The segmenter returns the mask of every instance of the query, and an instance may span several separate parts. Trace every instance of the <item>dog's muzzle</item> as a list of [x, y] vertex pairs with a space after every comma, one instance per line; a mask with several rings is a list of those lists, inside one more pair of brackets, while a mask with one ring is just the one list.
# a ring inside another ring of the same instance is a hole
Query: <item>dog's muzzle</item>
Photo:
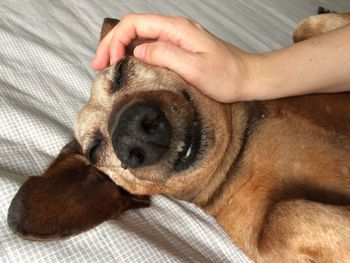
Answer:
[[120, 114], [116, 121], [117, 123], [112, 126], [116, 127], [110, 131], [112, 136], [112, 144], [115, 152], [122, 164], [123, 168], [135, 168], [147, 166], [157, 163], [167, 151], [169, 148], [171, 136], [171, 127], [163, 111], [158, 107], [156, 103], [147, 101], [137, 101], [125, 107]]

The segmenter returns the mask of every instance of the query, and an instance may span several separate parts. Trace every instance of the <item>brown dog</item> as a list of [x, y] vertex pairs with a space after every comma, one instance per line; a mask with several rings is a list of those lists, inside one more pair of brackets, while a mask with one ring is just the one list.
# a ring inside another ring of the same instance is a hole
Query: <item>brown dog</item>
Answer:
[[[140, 195], [166, 194], [193, 202], [215, 217], [232, 239], [256, 262], [345, 262], [350, 260], [350, 94], [312, 95], [261, 102], [245, 102], [230, 104], [222, 104], [209, 99], [169, 70], [148, 65], [130, 56], [100, 73], [94, 82], [90, 99], [77, 118], [75, 125], [75, 134], [83, 153], [95, 166], [106, 174], [116, 183], [132, 193]], [[301, 39], [318, 34], [314, 28], [319, 28], [334, 18], [333, 14], [325, 14], [302, 23], [295, 32], [295, 39]], [[112, 28], [116, 21], [106, 20], [102, 36]], [[64, 168], [64, 161], [56, 164]], [[76, 162], [76, 170], [83, 164]], [[344, 21], [350, 22], [344, 15]]]

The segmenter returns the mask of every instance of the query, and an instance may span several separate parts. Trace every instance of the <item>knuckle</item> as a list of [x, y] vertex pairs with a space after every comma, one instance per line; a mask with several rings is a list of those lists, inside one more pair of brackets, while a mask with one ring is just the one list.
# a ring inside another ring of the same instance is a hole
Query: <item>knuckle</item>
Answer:
[[177, 18], [173, 21], [178, 25], [179, 25], [185, 30], [193, 32], [193, 30], [204, 30], [204, 27], [199, 23], [193, 20], [183, 17], [175, 17]]
[[169, 52], [169, 43], [159, 43], [159, 44], [152, 46], [153, 50], [152, 50], [154, 58], [156, 58], [156, 59], [160, 57], [161, 56], [167, 57]]
[[162, 46], [157, 44], [151, 44], [149, 45], [148, 45], [146, 50], [145, 55], [146, 56], [148, 60], [154, 61], [157, 60], [158, 57], [160, 53], [163, 53]]
[[190, 26], [192, 25], [192, 21], [187, 18], [183, 17], [177, 17], [176, 20], [176, 22], [184, 26]]
[[149, 58], [153, 58], [155, 53], [156, 53], [156, 49], [154, 44], [149, 44], [151, 45], [147, 45], [145, 52], [145, 56], [149, 59]]
[[140, 23], [144, 18], [145, 20], [145, 17], [146, 15], [135, 13], [128, 13], [126, 14], [125, 14], [121, 20], [121, 22], [122, 22], [129, 25], [134, 24]]
[[197, 28], [201, 30], [203, 30], [203, 26], [199, 23], [195, 21], [193, 21], [193, 25]]
[[133, 20], [135, 18], [136, 14], [132, 13], [129, 13], [125, 14], [122, 18], [122, 20], [126, 21], [129, 20]]
[[201, 24], [196, 21], [183, 17], [179, 17], [179, 22], [184, 25], [189, 26], [195, 27], [199, 29], [202, 29], [203, 28]]
[[167, 59], [163, 59], [166, 58], [174, 58], [174, 54], [172, 49], [171, 48], [171, 44], [162, 42], [163, 43], [158, 43], [154, 45], [150, 46], [151, 48], [149, 55], [151, 60], [153, 61], [153, 63], [159, 66], [166, 67], [168, 62]]

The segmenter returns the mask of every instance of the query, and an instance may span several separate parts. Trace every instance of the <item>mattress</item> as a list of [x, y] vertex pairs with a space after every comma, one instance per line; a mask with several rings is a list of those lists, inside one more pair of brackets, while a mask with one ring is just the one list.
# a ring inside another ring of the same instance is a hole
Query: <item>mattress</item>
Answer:
[[40, 243], [22, 240], [11, 232], [6, 223], [7, 212], [11, 199], [28, 176], [39, 175], [56, 156], [64, 144], [72, 138], [73, 134], [72, 130], [74, 118], [87, 100], [92, 82], [96, 74], [90, 66], [98, 41], [100, 27], [104, 17], [120, 18], [125, 14], [131, 12], [149, 12], [188, 17], [201, 23], [210, 31], [220, 37], [246, 50], [253, 52], [263, 52], [283, 47], [291, 44], [291, 33], [296, 24], [305, 17], [315, 14], [317, 7], [321, 5], [337, 11], [350, 11], [350, 0], [263, 0], [217, 0], [146, 0], [142, 1], [130, 0], [97, 0], [73, 1], [69, 0], [47, 1], [23, 0], [1, 0], [0, 5], [0, 262], [183, 262], [251, 262], [229, 238], [213, 219], [192, 204], [164, 196], [153, 196], [151, 208], [128, 211], [116, 220], [105, 222], [92, 230], [66, 240], [46, 243]]

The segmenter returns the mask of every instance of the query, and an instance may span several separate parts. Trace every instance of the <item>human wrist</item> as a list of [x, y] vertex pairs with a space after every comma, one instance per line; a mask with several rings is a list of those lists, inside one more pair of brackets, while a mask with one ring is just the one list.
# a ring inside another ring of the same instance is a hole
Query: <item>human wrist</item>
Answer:
[[287, 65], [285, 63], [281, 63], [280, 55], [281, 57], [280, 51], [272, 51], [265, 53], [250, 53], [246, 54], [245, 62], [246, 66], [245, 80], [242, 87], [242, 100], [248, 101], [255, 100], [266, 100], [273, 99], [285, 96], [284, 92], [285, 86], [289, 86], [288, 74], [286, 74], [288, 71]]
[[239, 76], [240, 82], [233, 84], [237, 86], [236, 91], [236, 101], [244, 101], [259, 100], [264, 97], [265, 89], [262, 84], [266, 82], [264, 70], [266, 70], [265, 66], [264, 66], [267, 62], [262, 54], [249, 53], [243, 51], [238, 55], [240, 68], [239, 72]]

